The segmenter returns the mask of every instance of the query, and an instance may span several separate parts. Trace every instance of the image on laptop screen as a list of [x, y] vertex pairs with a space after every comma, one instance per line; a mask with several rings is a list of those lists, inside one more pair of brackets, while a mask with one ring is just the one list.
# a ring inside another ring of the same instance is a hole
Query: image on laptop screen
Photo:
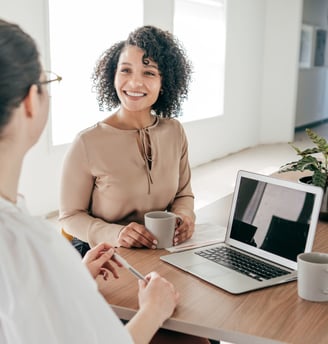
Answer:
[[230, 238], [237, 241], [280, 256], [289, 260], [296, 261], [298, 253], [304, 252], [314, 203], [314, 194], [302, 190], [290, 189], [282, 186], [244, 177], [241, 177], [230, 233]]

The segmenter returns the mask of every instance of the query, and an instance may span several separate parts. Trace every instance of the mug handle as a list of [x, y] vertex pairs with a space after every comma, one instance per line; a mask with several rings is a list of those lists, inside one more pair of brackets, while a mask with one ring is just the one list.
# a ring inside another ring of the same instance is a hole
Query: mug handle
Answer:
[[[327, 287], [323, 289], [322, 288], [322, 293], [327, 295], [328, 293], [328, 287]], [[328, 272], [328, 268], [325, 268], [324, 270], [327, 274]]]

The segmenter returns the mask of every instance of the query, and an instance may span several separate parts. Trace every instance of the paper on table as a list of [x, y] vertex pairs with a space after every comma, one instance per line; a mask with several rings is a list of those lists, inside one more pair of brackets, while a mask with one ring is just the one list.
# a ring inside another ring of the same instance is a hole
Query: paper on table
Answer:
[[194, 233], [192, 237], [186, 241], [178, 245], [167, 248], [166, 250], [170, 252], [177, 252], [191, 249], [199, 247], [224, 241], [226, 232], [226, 227], [213, 224], [206, 223], [202, 224], [196, 224]]

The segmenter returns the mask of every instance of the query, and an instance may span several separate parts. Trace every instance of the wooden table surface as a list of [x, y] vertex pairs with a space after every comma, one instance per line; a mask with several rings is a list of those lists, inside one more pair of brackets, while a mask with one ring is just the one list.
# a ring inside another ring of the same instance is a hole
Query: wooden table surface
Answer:
[[[118, 252], [129, 261], [129, 263], [142, 273], [146, 274], [151, 271], [156, 271], [173, 283], [180, 292], [181, 296], [180, 303], [172, 317], [165, 322], [162, 327], [213, 339], [219, 339], [234, 343], [275, 343], [279, 342], [290, 343], [328, 343], [328, 302], [319, 303], [306, 301], [297, 296], [297, 281], [281, 285], [237, 295], [231, 294], [160, 260], [160, 256], [170, 254], [165, 250], [131, 249], [118, 248]], [[120, 318], [128, 320], [133, 316], [138, 308], [137, 293], [138, 289], [137, 280], [131, 273], [124, 269], [120, 269], [120, 278], [112, 283], [106, 298]], [[328, 252], [328, 222], [319, 221], [314, 243], [313, 251]], [[222, 223], [222, 212], [218, 209], [227, 209], [227, 204], [223, 207], [221, 199], [198, 212], [198, 218], [205, 221], [215, 213], [219, 214], [214, 223]], [[230, 202], [232, 197], [227, 197], [225, 202]], [[278, 177], [285, 178], [285, 174], [279, 174]]]
[[[169, 253], [165, 250], [131, 249], [119, 248], [118, 252], [143, 274], [155, 270], [174, 284], [181, 294], [181, 301], [172, 318], [165, 322], [163, 327], [191, 334], [238, 343], [268, 343], [277, 341], [292, 343], [328, 343], [328, 303], [316, 303], [303, 300], [297, 296], [297, 282], [292, 282], [239, 295], [232, 295], [168, 264], [159, 260], [159, 256]], [[114, 281], [106, 298], [120, 318], [127, 320], [131, 318], [138, 308], [137, 299], [137, 282], [135, 277], [125, 269], [120, 269], [120, 279]], [[328, 252], [328, 224], [320, 222], [318, 226], [313, 251]]]

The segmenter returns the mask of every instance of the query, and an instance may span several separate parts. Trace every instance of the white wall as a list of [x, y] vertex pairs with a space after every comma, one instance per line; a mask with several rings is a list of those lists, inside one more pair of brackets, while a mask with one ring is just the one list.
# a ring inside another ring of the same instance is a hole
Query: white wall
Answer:
[[298, 66], [302, 9], [302, 0], [271, 0], [266, 2], [264, 34], [263, 38], [264, 42], [263, 65], [261, 108], [260, 115], [261, 119], [260, 138], [260, 142], [271, 143], [279, 141], [284, 141], [288, 136], [291, 140], [294, 135], [296, 103], [298, 76]]
[[[307, 125], [328, 118], [328, 103], [326, 95], [328, 88], [328, 41], [326, 44], [326, 67], [315, 67], [299, 69], [299, 79], [297, 93], [297, 102], [295, 126], [297, 127]], [[328, 0], [304, 0], [303, 16], [302, 21], [303, 23], [319, 27], [328, 30]]]
[[[227, 37], [224, 116], [184, 124], [189, 143], [191, 165], [195, 166], [218, 158], [233, 152], [263, 143], [292, 141], [295, 116], [299, 30], [301, 19], [302, 0], [227, 0]], [[50, 131], [48, 127], [39, 142], [26, 157], [19, 190], [26, 196], [32, 214], [43, 214], [58, 208], [58, 187], [62, 161], [66, 146], [50, 147]], [[47, 61], [46, 51], [47, 43], [47, 29], [44, 11], [46, 0], [0, 0], [0, 16], [18, 23], [35, 38], [40, 48], [44, 61]], [[159, 6], [168, 11], [172, 10], [172, 0], [156, 0], [158, 5], [149, 7], [145, 14], [145, 22], [155, 24], [155, 17], [162, 27], [171, 25], [170, 21], [162, 19], [163, 13], [158, 10]], [[155, 0], [146, 0], [146, 2], [153, 4]]]

